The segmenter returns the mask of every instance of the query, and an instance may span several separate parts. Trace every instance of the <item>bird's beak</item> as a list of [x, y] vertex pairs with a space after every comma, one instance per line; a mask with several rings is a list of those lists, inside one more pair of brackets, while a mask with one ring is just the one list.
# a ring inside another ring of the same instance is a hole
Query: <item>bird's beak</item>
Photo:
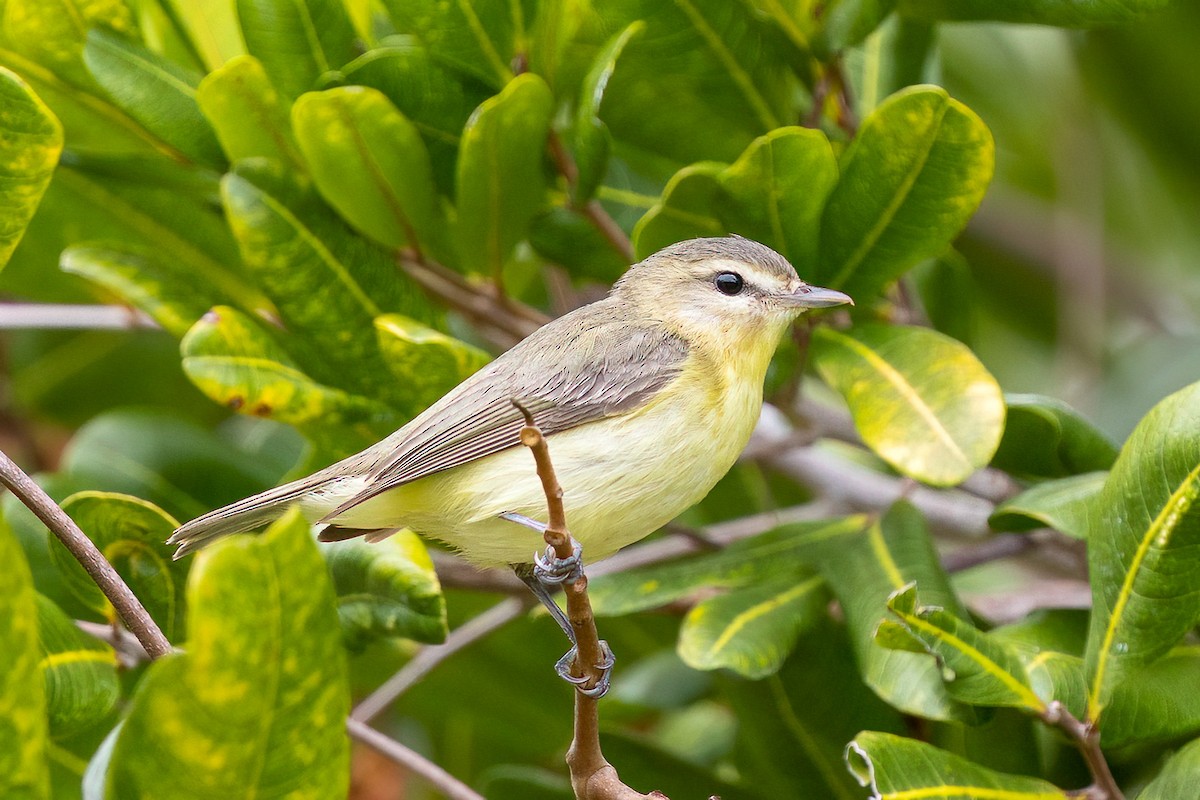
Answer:
[[835, 290], [802, 284], [791, 293], [782, 295], [778, 298], [786, 305], [799, 308], [827, 308], [846, 304], [854, 305], [853, 299], [845, 293]]

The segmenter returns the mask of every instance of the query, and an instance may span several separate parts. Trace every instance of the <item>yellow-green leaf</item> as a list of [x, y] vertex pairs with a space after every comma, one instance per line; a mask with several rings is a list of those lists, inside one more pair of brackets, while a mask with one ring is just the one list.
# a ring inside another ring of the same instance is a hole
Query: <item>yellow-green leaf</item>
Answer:
[[812, 361], [823, 379], [846, 398], [859, 433], [870, 448], [900, 472], [933, 485], [953, 485], [991, 461], [1003, 431], [1005, 407], [999, 384], [966, 346], [940, 333], [922, 328], [869, 324], [844, 332], [821, 327], [813, 337]]
[[101, 27], [128, 36], [136, 34], [137, 28], [132, 8], [126, 0], [61, 0], [51, 3], [44, 0], [7, 0], [3, 6], [3, 31], [7, 46], [68, 82], [83, 87], [92, 87], [92, 80], [82, 60], [87, 33], [90, 29]]
[[120, 696], [116, 654], [108, 644], [84, 633], [53, 602], [42, 595], [37, 595], [38, 634], [41, 652], [39, 667], [44, 678], [47, 710], [51, 732], [57, 739], [82, 730], [103, 719], [111, 712]]
[[717, 215], [716, 206], [720, 190], [718, 179], [727, 165], [715, 162], [702, 162], [681, 169], [666, 184], [660, 201], [650, 208], [635, 225], [632, 236], [636, 257], [642, 259], [670, 244], [691, 238], [722, 235], [727, 232], [723, 222]]
[[38, 206], [54, 172], [63, 144], [63, 130], [57, 118], [20, 77], [6, 69], [0, 67], [0, 162], [5, 166], [0, 173], [0, 271], [4, 267], [23, 235]]
[[303, 170], [303, 162], [292, 133], [285, 100], [271, 83], [261, 62], [251, 56], [241, 55], [230, 60], [206, 76], [196, 89], [196, 99], [202, 112], [211, 124], [229, 162], [256, 157], [270, 158], [289, 168]]
[[260, 536], [237, 536], [200, 552], [187, 590], [192, 619], [186, 653], [171, 656], [153, 664], [138, 689], [116, 744], [107, 778], [110, 796], [125, 798], [208, 797], [253, 800], [276, 798], [324, 800], [347, 796], [349, 745], [344, 726], [350, 699], [332, 583], [305, 521], [294, 510]]
[[396, 379], [395, 404], [407, 416], [414, 416], [437, 400], [448, 391], [487, 363], [491, 358], [486, 352], [402, 315], [392, 314], [379, 317], [374, 321], [380, 348], [385, 363]]

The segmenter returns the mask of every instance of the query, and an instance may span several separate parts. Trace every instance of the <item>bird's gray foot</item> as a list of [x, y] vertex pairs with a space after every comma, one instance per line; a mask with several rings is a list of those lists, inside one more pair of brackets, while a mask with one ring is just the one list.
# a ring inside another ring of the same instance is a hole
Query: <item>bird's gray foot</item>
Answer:
[[575, 686], [576, 690], [588, 697], [598, 699], [606, 694], [610, 686], [611, 674], [615, 661], [615, 657], [606, 640], [599, 640], [602, 653], [602, 662], [593, 666], [601, 673], [595, 685], [590, 688], [581, 688], [589, 680], [588, 676], [577, 677], [571, 674], [570, 668], [577, 656], [577, 647], [573, 646], [555, 665], [555, 671], [563, 679]]
[[582, 546], [576, 541], [572, 539], [573, 550], [572, 555], [566, 558], [558, 558], [554, 548], [548, 546], [543, 554], [535, 554], [533, 559], [534, 563], [533, 574], [543, 585], [552, 586], [572, 583], [582, 575]]

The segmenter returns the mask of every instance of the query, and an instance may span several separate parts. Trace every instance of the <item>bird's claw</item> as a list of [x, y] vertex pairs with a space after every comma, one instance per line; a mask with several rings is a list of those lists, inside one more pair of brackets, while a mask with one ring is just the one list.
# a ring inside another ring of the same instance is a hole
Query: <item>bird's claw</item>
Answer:
[[592, 688], [582, 688], [590, 679], [589, 675], [577, 676], [571, 674], [571, 666], [577, 657], [578, 649], [574, 646], [562, 657], [555, 663], [555, 672], [563, 679], [574, 686], [578, 692], [587, 697], [597, 699], [604, 696], [610, 687], [611, 675], [616, 659], [608, 643], [604, 640], [600, 640], [602, 662], [593, 666], [600, 674]]
[[576, 541], [572, 540], [573, 546], [573, 552], [571, 556], [562, 559], [558, 558], [554, 549], [548, 546], [543, 554], [535, 553], [533, 557], [534, 567], [534, 575], [538, 581], [545, 585], [550, 586], [560, 585], [564, 583], [571, 584], [582, 575], [582, 546]]

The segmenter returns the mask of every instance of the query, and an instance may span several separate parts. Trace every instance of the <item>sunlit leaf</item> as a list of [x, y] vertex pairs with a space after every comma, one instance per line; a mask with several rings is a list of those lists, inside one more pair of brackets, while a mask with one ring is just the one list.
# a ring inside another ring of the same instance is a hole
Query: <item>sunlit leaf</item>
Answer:
[[[169, 639], [182, 640], [185, 627], [185, 608], [183, 600], [183, 587], [189, 564], [171, 560], [172, 550], [163, 543], [179, 523], [153, 504], [135, 497], [106, 492], [84, 491], [73, 495], [61, 504], [65, 510], [115, 568]], [[51, 541], [51, 555], [69, 589], [91, 609], [111, 619], [114, 612], [107, 598], [80, 564], [55, 536]]]
[[291, 130], [286, 102], [271, 83], [261, 62], [251, 56], [241, 55], [230, 60], [206, 76], [197, 87], [196, 98], [202, 112], [211, 124], [228, 160], [234, 162], [253, 157], [271, 158], [290, 168], [303, 169], [303, 163]]
[[41, 652], [39, 667], [44, 679], [50, 730], [57, 739], [88, 727], [105, 718], [114, 707], [120, 695], [116, 655], [109, 645], [84, 633], [50, 599], [37, 595], [37, 623]]
[[685, 663], [697, 669], [727, 668], [752, 680], [776, 673], [791, 652], [800, 633], [815, 624], [823, 613], [828, 601], [828, 594], [821, 577], [801, 574], [784, 580], [771, 581], [723, 594], [701, 601], [689, 611], [681, 626], [678, 650]]
[[0, 726], [0, 796], [17, 800], [46, 800], [49, 796], [49, 776], [46, 764], [47, 740], [46, 704], [42, 678], [39, 672], [38, 620], [37, 603], [29, 568], [14, 537], [4, 525], [0, 526], [0, 598], [0, 720], [5, 721]]
[[447, 627], [445, 603], [437, 576], [424, 545], [412, 531], [400, 531], [382, 542], [373, 544], [358, 540], [325, 546], [323, 551], [333, 579], [344, 640], [351, 651], [360, 651], [376, 639], [399, 637], [427, 643], [440, 643], [446, 637]]
[[727, 229], [756, 240], [777, 250], [794, 265], [804, 278], [817, 270], [818, 247], [817, 236], [821, 216], [827, 198], [837, 181], [838, 167], [828, 139], [819, 131], [796, 127], [775, 130], [755, 140], [736, 162], [719, 175], [722, 201], [716, 204], [717, 213]]
[[1005, 406], [998, 383], [964, 344], [936, 332], [921, 328], [868, 324], [843, 333], [823, 326], [814, 333], [812, 359], [822, 378], [845, 397], [863, 441], [892, 466], [907, 475], [937, 486], [956, 484], [990, 461], [1002, 434]]
[[978, 207], [993, 173], [994, 146], [990, 131], [974, 113], [938, 87], [922, 86], [902, 90], [889, 98], [864, 120], [852, 143], [840, 159], [841, 178], [830, 195], [821, 224], [819, 270], [812, 278], [814, 283], [844, 290], [862, 303], [920, 261], [942, 253]]
[[1115, 687], [1124, 680], [1128, 672], [1165, 654], [1200, 619], [1200, 564], [1194, 554], [1200, 543], [1200, 433], [1200, 382], [1165, 398], [1140, 422], [1126, 443], [1093, 510], [1088, 550], [1094, 609], [1086, 656], [1090, 676], [1089, 709], [1091, 719], [1098, 720]]
[[94, 27], [105, 28], [127, 36], [135, 35], [137, 28], [133, 11], [125, 0], [64, 0], [58, 3], [47, 3], [42, 0], [6, 0], [3, 15], [3, 33], [8, 46], [68, 82], [80, 86], [91, 86], [91, 78], [82, 61], [87, 32]]
[[444, 257], [445, 247], [441, 242], [445, 227], [428, 152], [416, 126], [400, 113], [382, 93], [366, 87], [343, 87], [302, 95], [293, 106], [292, 118], [298, 140], [322, 196], [355, 228], [392, 249], [407, 244], [423, 249], [429, 248], [436, 257]]
[[20, 77], [6, 69], [0, 67], [0, 163], [6, 165], [0, 177], [0, 270], [4, 267], [23, 235], [50, 181], [62, 149], [63, 141], [63, 128], [52, 112]]
[[487, 363], [491, 358], [486, 352], [406, 317], [392, 314], [379, 317], [375, 321], [380, 349], [386, 366], [396, 378], [395, 404], [407, 415], [414, 417], [456, 385]]
[[1109, 469], [1117, 457], [1117, 449], [1108, 438], [1074, 409], [1057, 399], [1038, 395], [1015, 394], [1006, 396], [1007, 411], [1004, 435], [993, 459], [994, 466], [1021, 477], [1059, 477]]
[[634, 228], [632, 237], [636, 258], [642, 259], [670, 244], [692, 238], [723, 235], [727, 232], [722, 221], [717, 217], [716, 206], [720, 190], [718, 177], [727, 165], [714, 162], [704, 162], [686, 167], [675, 174], [666, 184], [660, 201], [646, 212]]
[[237, 0], [238, 16], [248, 52], [260, 61], [276, 87], [290, 100], [313, 88], [323, 74], [341, 67], [357, 55], [354, 30], [343, 4], [338, 0]]
[[892, 593], [887, 602], [887, 608], [894, 618], [882, 622], [876, 631], [875, 642], [885, 647], [911, 651], [913, 642], [936, 658], [951, 696], [960, 701], [974, 705], [1017, 707], [1034, 714], [1042, 714], [1047, 708], [1046, 700], [1036, 694], [1024, 667], [1016, 653], [1001, 641], [992, 639], [971, 624], [938, 607], [919, 605], [916, 584], [910, 584]]
[[545, 170], [545, 145], [553, 109], [553, 98], [545, 82], [533, 74], [523, 74], [509, 83], [499, 95], [484, 102], [471, 117], [463, 134], [457, 170], [456, 193], [458, 216], [457, 235], [460, 258], [464, 269], [490, 275], [498, 275], [516, 243], [526, 237], [528, 225], [544, 204]]
[[349, 710], [349, 691], [331, 581], [305, 521], [293, 511], [262, 535], [230, 538], [200, 553], [187, 593], [192, 616], [187, 651], [155, 662], [139, 686], [114, 751], [108, 777], [108, 791], [121, 798], [206, 797], [239, 798], [343, 798], [348, 790], [349, 745], [343, 722]]
[[591, 199], [606, 173], [611, 141], [607, 127], [599, 117], [605, 92], [622, 52], [630, 41], [644, 30], [646, 24], [641, 20], [635, 20], [608, 41], [593, 62], [581, 86], [572, 132], [572, 146], [578, 171], [573, 200], [579, 205]]
[[1051, 784], [1036, 778], [999, 773], [977, 765], [966, 759], [919, 741], [885, 733], [866, 731], [859, 734], [849, 745], [846, 752], [846, 763], [860, 783], [874, 792], [873, 797], [881, 799], [911, 797], [941, 800], [1066, 800], [1067, 794]]
[[989, 518], [989, 526], [996, 530], [1007, 531], [1020, 531], [1043, 527], [1049, 527], [1076, 538], [1086, 538], [1089, 531], [1089, 509], [1098, 497], [1108, 477], [1108, 472], [1092, 472], [1040, 483], [1001, 503]]
[[226, 162], [211, 127], [201, 111], [196, 99], [196, 89], [201, 77], [118, 35], [102, 29], [94, 29], [88, 35], [84, 56], [85, 63], [95, 79], [117, 106], [157, 137], [198, 163], [219, 168]]
[[502, 87], [513, 78], [513, 59], [523, 47], [523, 27], [533, 21], [533, 5], [527, 0], [480, 0], [469, 3], [451, 3], [434, 0], [383, 0], [398, 30], [415, 36], [427, 50], [449, 66], [498, 88]]
[[861, 674], [866, 682], [882, 699], [904, 712], [934, 719], [976, 720], [975, 711], [954, 701], [949, 695], [936, 664], [926, 654], [885, 649], [875, 642], [875, 630], [888, 613], [886, 605], [889, 595], [915, 581], [926, 600], [964, 618], [967, 613], [953, 593], [938, 560], [928, 531], [918, 511], [906, 502], [899, 502], [881, 519], [827, 540], [818, 550], [818, 566], [839, 601], [844, 612]]

